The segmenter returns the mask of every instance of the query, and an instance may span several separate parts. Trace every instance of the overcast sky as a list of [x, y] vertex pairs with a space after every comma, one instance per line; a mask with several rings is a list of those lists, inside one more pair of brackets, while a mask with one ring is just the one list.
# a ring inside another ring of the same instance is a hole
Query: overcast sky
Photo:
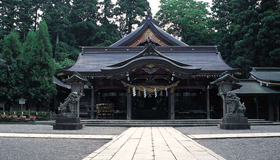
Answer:
[[[151, 9], [153, 16], [156, 14], [159, 9], [160, 1], [161, 0], [148, 0], [149, 4], [150, 2]], [[213, 0], [198, 0], [196, 1], [201, 1], [208, 2], [211, 6], [212, 1]], [[114, 3], [118, 0], [112, 0], [113, 4]]]

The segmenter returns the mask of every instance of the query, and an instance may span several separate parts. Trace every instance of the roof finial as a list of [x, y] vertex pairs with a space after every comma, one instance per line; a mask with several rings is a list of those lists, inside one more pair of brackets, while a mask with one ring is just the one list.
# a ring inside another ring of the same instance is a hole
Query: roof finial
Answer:
[[146, 20], [152, 20], [152, 16], [151, 15], [147, 15], [146, 18]]

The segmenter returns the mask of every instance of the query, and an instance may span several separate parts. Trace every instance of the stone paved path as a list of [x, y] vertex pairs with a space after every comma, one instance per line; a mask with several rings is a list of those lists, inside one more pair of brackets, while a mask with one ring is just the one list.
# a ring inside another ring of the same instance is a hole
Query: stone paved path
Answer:
[[173, 128], [171, 127], [132, 127], [127, 130], [123, 133], [115, 138], [114, 139], [83, 159], [84, 160], [224, 160], [224, 158], [218, 155], [212, 151], [202, 146]]
[[97, 139], [110, 140], [117, 136], [113, 135], [84, 135], [66, 134], [37, 134], [19, 133], [0, 133], [0, 137], [18, 138], [47, 138], [54, 139], [52, 138], [69, 139]]
[[190, 137], [192, 139], [219, 139], [236, 138], [261, 138], [276, 137], [280, 137], [280, 133], [239, 133], [235, 134], [204, 134], [188, 135], [188, 137]]

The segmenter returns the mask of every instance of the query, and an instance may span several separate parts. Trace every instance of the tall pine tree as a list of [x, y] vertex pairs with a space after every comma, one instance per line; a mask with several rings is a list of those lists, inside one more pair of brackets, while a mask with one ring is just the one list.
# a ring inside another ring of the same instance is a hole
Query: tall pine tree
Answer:
[[32, 102], [34, 102], [36, 106], [36, 109], [39, 110], [41, 106], [42, 107], [46, 107], [49, 103], [51, 98], [56, 94], [56, 87], [54, 83], [53, 82], [53, 78], [55, 70], [55, 62], [52, 55], [52, 48], [48, 31], [48, 29], [47, 25], [45, 21], [41, 21], [39, 26], [39, 30], [36, 33], [36, 35], [34, 44], [34, 48], [35, 49], [31, 50], [30, 57], [31, 57], [29, 67], [30, 65], [30, 73], [28, 90], [29, 96]]
[[122, 35], [124, 36], [132, 32], [133, 29], [133, 25], [139, 25], [144, 18], [148, 15], [151, 15], [151, 10], [149, 2], [146, 0], [117, 0], [117, 7], [114, 9], [117, 20], [119, 24], [119, 30], [120, 30]]
[[259, 21], [261, 25], [258, 33], [257, 38], [256, 48], [258, 49], [258, 53], [256, 61], [258, 61], [260, 66], [280, 66], [280, 26], [280, 1], [278, 0], [263, 0], [260, 5], [259, 17]]
[[54, 51], [56, 48], [56, 46], [60, 41], [67, 42], [69, 41], [69, 35], [68, 37], [70, 25], [69, 17], [70, 15], [71, 3], [70, 5], [71, 0], [48, 0], [43, 4], [42, 9], [43, 12], [42, 17], [46, 22], [48, 26], [51, 39], [51, 42], [54, 47]]
[[224, 58], [231, 66], [235, 67], [242, 68], [244, 72], [244, 76], [246, 76], [251, 66], [255, 64], [256, 54], [257, 50], [255, 46], [255, 42], [257, 41], [257, 34], [259, 29], [258, 10], [258, 0], [231, 0], [227, 1], [223, 0], [214, 0], [212, 9], [214, 17], [218, 19], [217, 23], [213, 26], [218, 32], [219, 37], [218, 42], [220, 46], [220, 50]]
[[24, 80], [23, 74], [21, 71], [23, 54], [22, 56], [22, 45], [20, 41], [19, 40], [19, 34], [14, 31], [13, 31], [5, 37], [3, 44], [3, 50], [1, 56], [2, 59], [3, 57], [4, 62], [2, 62], [1, 69], [0, 84], [1, 82], [0, 89], [0, 97], [5, 97], [6, 100], [7, 98], [7, 103], [9, 106], [17, 103], [18, 99], [22, 97], [25, 89], [22, 83]]
[[111, 0], [103, 0], [99, 3], [100, 7], [100, 15], [99, 17], [101, 25], [100, 28], [100, 32], [97, 33], [101, 41], [101, 45], [100, 43], [99, 46], [108, 46], [119, 40], [121, 37], [121, 35], [118, 29], [118, 27], [113, 20], [109, 20], [113, 18], [114, 14], [114, 4], [112, 4]]

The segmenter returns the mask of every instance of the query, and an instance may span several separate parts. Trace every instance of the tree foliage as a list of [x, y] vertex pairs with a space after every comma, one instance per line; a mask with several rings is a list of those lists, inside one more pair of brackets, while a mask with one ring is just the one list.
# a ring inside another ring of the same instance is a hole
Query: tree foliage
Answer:
[[175, 36], [183, 38], [181, 39], [188, 44], [193, 45], [212, 44], [213, 42], [212, 36], [215, 32], [209, 26], [208, 24], [210, 20], [207, 16], [209, 13], [206, 8], [209, 4], [202, 2], [198, 2], [194, 0], [161, 0], [160, 10], [157, 12], [156, 16], [159, 22], [159, 25], [163, 27], [163, 28], [167, 28], [167, 31]]
[[29, 64], [30, 70], [29, 83], [28, 92], [30, 95], [30, 99], [33, 101], [38, 102], [37, 105], [41, 104], [46, 105], [56, 92], [56, 88], [54, 83], [53, 82], [53, 78], [55, 70], [55, 62], [52, 55], [52, 47], [50, 41], [47, 25], [45, 21], [41, 21], [40, 26], [39, 24], [39, 29], [36, 33], [36, 36], [34, 44], [34, 49], [32, 53], [31, 51], [31, 55], [32, 59], [30, 61], [30, 66]]
[[133, 29], [133, 25], [139, 25], [141, 22], [145, 17], [146, 16], [151, 14], [151, 9], [148, 1], [146, 0], [117, 0], [117, 7], [113, 10], [115, 10], [115, 14], [117, 18], [117, 20], [119, 24], [119, 29], [121, 32], [121, 33], [123, 36], [129, 34]]
[[119, 30], [118, 31], [118, 26], [116, 25], [114, 21], [110, 21], [114, 16], [114, 6], [111, 1], [112, 0], [104, 0], [99, 3], [100, 5], [100, 13], [99, 17], [101, 25], [99, 35], [99, 37], [101, 40], [100, 46], [107, 46], [112, 44], [117, 41], [121, 38], [121, 34]]
[[0, 70], [1, 74], [0, 79], [0, 96], [4, 97], [7, 99], [7, 103], [11, 105], [13, 101], [14, 102], [22, 96], [25, 89], [25, 85], [18, 85], [21, 84], [24, 80], [23, 73], [21, 72], [22, 68], [23, 57], [22, 54], [22, 45], [20, 41], [19, 40], [19, 34], [14, 31], [13, 30], [10, 34], [5, 37], [3, 44], [3, 50], [1, 56], [4, 59], [1, 63]]
[[263, 0], [261, 4], [260, 13], [258, 17], [261, 25], [259, 31], [257, 35], [257, 41], [256, 45], [258, 49], [258, 58], [255, 60], [259, 62], [260, 66], [280, 66], [279, 61], [280, 63], [280, 9], [280, 2], [277, 0]]
[[266, 0], [258, 1], [260, 0], [228, 0], [230, 1], [222, 0], [213, 0], [212, 15], [216, 20], [213, 26], [217, 32], [217, 42], [220, 46], [220, 50], [225, 60], [232, 66], [242, 68], [244, 72], [244, 76], [250, 70], [250, 66], [279, 66], [279, 40], [280, 32], [278, 27], [280, 22], [279, 19], [279, 1], [275, 0], [268, 1]]

